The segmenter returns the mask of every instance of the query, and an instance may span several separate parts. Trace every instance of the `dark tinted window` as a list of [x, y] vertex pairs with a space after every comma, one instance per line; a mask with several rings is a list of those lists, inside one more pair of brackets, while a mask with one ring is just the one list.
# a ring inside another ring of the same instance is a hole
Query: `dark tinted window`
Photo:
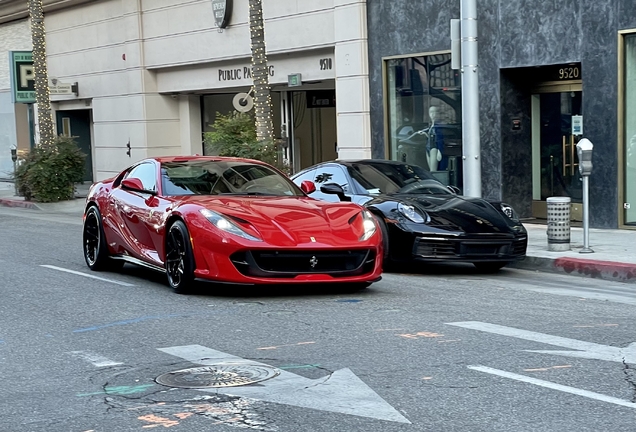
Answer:
[[315, 176], [314, 178], [315, 169], [309, 169], [309, 170], [302, 172], [298, 175], [294, 177], [294, 182], [298, 185], [300, 185], [303, 181], [308, 180], [312, 181], [313, 183]]
[[375, 162], [353, 163], [348, 168], [349, 173], [354, 180], [370, 194], [374, 194], [383, 193], [387, 194], [403, 192], [407, 193], [448, 194], [452, 193], [438, 181], [427, 171], [417, 166], [407, 164], [385, 163], [379, 161]]
[[225, 161], [208, 161], [195, 160], [191, 161], [163, 163], [161, 168], [163, 195], [217, 195], [222, 194], [245, 195], [296, 196], [303, 196], [299, 188], [287, 178], [276, 171], [266, 166], [247, 162]]
[[316, 186], [317, 191], [311, 194], [312, 197], [318, 199], [335, 202], [341, 202], [337, 195], [320, 193], [320, 187], [326, 184], [335, 183], [341, 186], [345, 193], [349, 193], [350, 189], [345, 171], [338, 165], [324, 165], [326, 166], [321, 166], [316, 169], [313, 180]]

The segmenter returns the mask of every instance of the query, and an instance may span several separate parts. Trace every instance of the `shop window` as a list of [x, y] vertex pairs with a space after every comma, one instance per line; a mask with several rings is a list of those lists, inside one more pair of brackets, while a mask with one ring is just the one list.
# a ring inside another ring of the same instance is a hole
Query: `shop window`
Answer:
[[451, 54], [430, 55], [386, 60], [387, 85], [388, 155], [389, 159], [420, 166], [431, 173], [445, 184], [461, 187], [461, 159], [462, 155], [461, 132], [461, 79], [459, 71], [451, 69]]

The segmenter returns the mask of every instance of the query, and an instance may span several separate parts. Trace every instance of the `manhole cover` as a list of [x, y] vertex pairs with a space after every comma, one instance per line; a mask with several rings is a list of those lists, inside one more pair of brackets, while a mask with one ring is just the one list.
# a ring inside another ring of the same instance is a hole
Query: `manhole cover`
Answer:
[[272, 367], [257, 365], [225, 364], [205, 366], [185, 369], [167, 373], [156, 378], [156, 382], [165, 386], [179, 388], [197, 389], [198, 388], [215, 388], [241, 386], [264, 381], [279, 375], [280, 371]]

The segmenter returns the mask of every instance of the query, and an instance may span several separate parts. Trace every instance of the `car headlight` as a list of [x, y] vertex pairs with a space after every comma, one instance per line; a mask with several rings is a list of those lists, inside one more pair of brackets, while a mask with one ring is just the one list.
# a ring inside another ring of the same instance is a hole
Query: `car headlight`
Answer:
[[417, 223], [427, 223], [430, 221], [430, 217], [425, 213], [423, 215], [418, 212], [414, 206], [409, 205], [401, 203], [398, 203], [398, 211], [405, 217], [411, 221]]
[[201, 209], [200, 213], [214, 225], [221, 230], [240, 237], [244, 238], [248, 240], [261, 242], [261, 239], [253, 236], [246, 232], [238, 226], [226, 218], [215, 212], [211, 211], [207, 209]]
[[359, 239], [359, 241], [364, 241], [370, 238], [376, 231], [376, 224], [372, 215], [369, 211], [365, 210], [362, 212], [363, 226], [364, 233]]
[[505, 203], [501, 203], [500, 206], [502, 212], [508, 217], [514, 221], [519, 221], [518, 215], [517, 214], [513, 208], [513, 207]]

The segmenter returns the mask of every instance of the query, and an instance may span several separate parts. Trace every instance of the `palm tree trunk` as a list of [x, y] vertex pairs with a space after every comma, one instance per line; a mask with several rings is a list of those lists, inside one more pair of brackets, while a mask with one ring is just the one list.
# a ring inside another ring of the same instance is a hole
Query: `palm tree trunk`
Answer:
[[273, 138], [273, 123], [271, 114], [272, 108], [269, 81], [269, 71], [267, 63], [265, 44], [264, 25], [262, 11], [262, 0], [249, 0], [250, 16], [250, 25], [252, 60], [252, 75], [254, 86], [254, 97], [256, 128], [256, 132], [258, 141], [272, 142]]
[[50, 102], [50, 97], [48, 81], [48, 75], [46, 59], [45, 30], [42, 0], [28, 0], [28, 5], [31, 22], [31, 26], [33, 50], [33, 60], [35, 80], [34, 84], [38, 111], [38, 124], [40, 139], [40, 145], [49, 145], [53, 143], [55, 137], [54, 134]]

